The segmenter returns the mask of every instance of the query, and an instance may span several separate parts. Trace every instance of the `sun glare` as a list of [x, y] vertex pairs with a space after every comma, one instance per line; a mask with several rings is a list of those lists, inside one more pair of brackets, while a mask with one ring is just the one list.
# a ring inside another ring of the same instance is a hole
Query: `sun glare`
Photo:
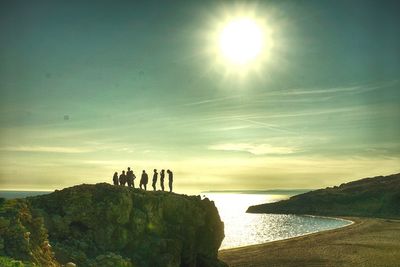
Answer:
[[232, 21], [225, 26], [220, 34], [219, 45], [220, 50], [223, 56], [230, 61], [235, 64], [240, 64], [240, 65], [248, 63], [255, 59], [260, 53], [262, 51], [264, 40], [262, 29], [258, 26], [256, 22], [248, 18], [241, 18]]
[[214, 71], [221, 77], [223, 81], [231, 81], [241, 87], [243, 83], [236, 83], [237, 80], [245, 82], [255, 78], [266, 79], [265, 71], [273, 62], [276, 58], [274, 49], [277, 45], [275, 33], [278, 25], [275, 21], [273, 24], [273, 16], [270, 11], [264, 9], [256, 4], [239, 4], [225, 5], [217, 8], [215, 13], [207, 14], [204, 20], [208, 21], [208, 25], [204, 27], [201, 35], [207, 43], [204, 47], [204, 55], [208, 57], [210, 64], [210, 70]]

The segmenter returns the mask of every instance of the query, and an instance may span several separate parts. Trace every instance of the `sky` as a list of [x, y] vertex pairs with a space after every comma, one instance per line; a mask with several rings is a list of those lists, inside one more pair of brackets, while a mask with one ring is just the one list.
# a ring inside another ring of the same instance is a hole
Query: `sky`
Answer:
[[[400, 172], [400, 17], [400, 5], [395, 1], [181, 1], [37, 1], [1, 0], [0, 5], [0, 189], [51, 190], [82, 183], [112, 182], [112, 173], [131, 167], [138, 177], [144, 168], [151, 176], [153, 169], [171, 169], [174, 173], [175, 191], [187, 193], [209, 190], [230, 190], [326, 187], [361, 178]], [[238, 67], [222, 59], [218, 52], [218, 32], [228, 20], [240, 16], [250, 16], [264, 26], [266, 47], [259, 58], [245, 67]]]

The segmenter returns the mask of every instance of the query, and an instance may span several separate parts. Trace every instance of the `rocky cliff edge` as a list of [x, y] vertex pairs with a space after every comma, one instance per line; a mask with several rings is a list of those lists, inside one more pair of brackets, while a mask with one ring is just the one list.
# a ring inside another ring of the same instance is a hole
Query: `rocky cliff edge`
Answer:
[[102, 183], [94, 185], [80, 185], [68, 188], [45, 195], [21, 199], [0, 201], [0, 264], [7, 266], [25, 266], [15, 265], [18, 259], [28, 266], [35, 264], [41, 266], [62, 266], [72, 261], [78, 266], [127, 266], [210, 267], [227, 266], [217, 258], [218, 250], [224, 237], [224, 226], [212, 201], [195, 196], [180, 195], [174, 193], [145, 191]]

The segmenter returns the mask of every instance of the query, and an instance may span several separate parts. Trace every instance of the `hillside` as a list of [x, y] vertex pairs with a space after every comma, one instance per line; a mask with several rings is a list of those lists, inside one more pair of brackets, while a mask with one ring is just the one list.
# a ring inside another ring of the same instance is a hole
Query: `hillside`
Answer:
[[[214, 203], [198, 196], [189, 196], [163, 192], [152, 192], [105, 184], [79, 185], [49, 194], [22, 199], [3, 200], [0, 204], [0, 266], [30, 266], [34, 264], [41, 266], [60, 266], [72, 261], [79, 266], [97, 266], [128, 267], [132, 266], [205, 267], [217, 267], [226, 265], [217, 259], [217, 253], [224, 236], [224, 227]], [[12, 260], [21, 260], [26, 265], [13, 265]]]
[[304, 214], [330, 216], [352, 216], [369, 217], [392, 218], [400, 218], [400, 173], [387, 176], [381, 176], [363, 179], [343, 184], [339, 186], [325, 188], [294, 196], [287, 200], [277, 202], [258, 205], [249, 207], [247, 212], [252, 213], [299, 214]]

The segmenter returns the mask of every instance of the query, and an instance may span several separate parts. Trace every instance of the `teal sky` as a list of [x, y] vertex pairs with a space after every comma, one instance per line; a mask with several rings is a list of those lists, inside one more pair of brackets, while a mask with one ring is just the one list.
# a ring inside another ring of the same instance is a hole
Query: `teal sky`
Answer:
[[[400, 172], [400, 25], [400, 5], [395, 1], [275, 1], [245, 2], [221, 1], [93, 1], [13, 1], [0, 2], [0, 188], [5, 189], [55, 189], [79, 183], [111, 182], [113, 172], [132, 167], [137, 175], [145, 168], [150, 174], [153, 168], [174, 170], [178, 192], [197, 192], [203, 190], [228, 189], [313, 188], [333, 185], [357, 178]], [[238, 10], [252, 14], [272, 32], [270, 39], [274, 46], [267, 51], [268, 55], [255, 69], [231, 71], [231, 65], [218, 63], [209, 49], [219, 43], [211, 37], [226, 17], [237, 15]]]

